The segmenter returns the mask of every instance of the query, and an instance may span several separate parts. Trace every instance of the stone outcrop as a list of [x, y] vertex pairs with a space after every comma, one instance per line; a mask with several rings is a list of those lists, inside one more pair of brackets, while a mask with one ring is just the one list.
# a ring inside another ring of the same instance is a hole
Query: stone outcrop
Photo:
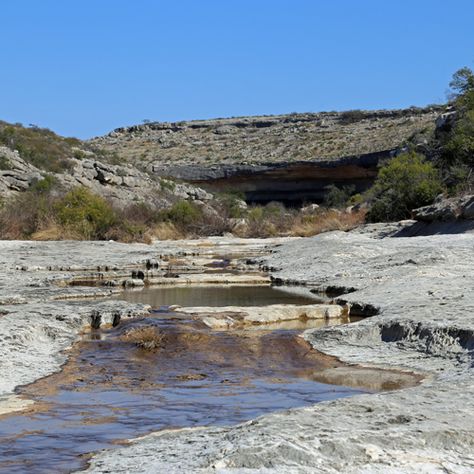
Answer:
[[18, 152], [12, 150], [6, 147], [0, 146], [0, 158], [2, 161], [3, 165], [0, 169], [0, 197], [7, 198], [13, 196], [19, 192], [27, 190], [32, 184], [34, 182], [42, 178], [41, 172], [37, 168], [23, 160], [20, 156]]
[[[162, 178], [155, 178], [131, 165], [124, 166], [107, 164], [93, 158], [77, 159], [71, 158], [70, 162], [74, 165], [69, 173], [47, 173], [55, 177], [58, 184], [57, 190], [67, 190], [77, 186], [85, 186], [120, 207], [125, 207], [135, 202], [147, 202], [162, 208], [169, 207], [176, 199], [186, 199], [204, 202], [213, 199], [212, 194], [192, 184], [180, 183], [175, 183]], [[5, 169], [0, 169], [0, 197], [9, 198], [29, 189], [36, 182], [42, 179], [46, 173], [22, 159], [18, 152], [13, 151], [6, 147], [0, 147], [0, 154]]]
[[148, 174], [130, 165], [124, 166], [105, 164], [96, 160], [75, 160], [75, 165], [71, 175], [58, 175], [59, 180], [66, 186], [82, 185], [120, 205], [125, 206], [138, 201], [151, 203], [159, 207], [167, 207], [176, 199], [186, 199], [204, 201], [212, 200], [212, 195], [204, 190], [189, 184], [175, 183], [162, 179], [154, 179]]
[[207, 167], [198, 164], [180, 165], [171, 165], [155, 163], [150, 164], [150, 171], [155, 174], [187, 181], [220, 192], [231, 190], [237, 191], [245, 195], [246, 201], [258, 203], [267, 203], [271, 201], [279, 201], [288, 204], [301, 204], [305, 202], [322, 202], [326, 194], [328, 185], [345, 186], [354, 186], [354, 192], [363, 192], [369, 188], [377, 175], [378, 165], [382, 160], [387, 159], [394, 155], [398, 150], [384, 150], [379, 152], [358, 156], [342, 158], [338, 160], [323, 160], [311, 161], [266, 163], [239, 165], [226, 165]]
[[452, 198], [446, 198], [442, 196], [439, 196], [432, 205], [427, 206], [416, 209], [413, 211], [413, 215], [416, 220], [424, 222], [445, 222], [457, 220], [470, 220], [474, 219], [474, 195], [464, 195], [464, 196]]

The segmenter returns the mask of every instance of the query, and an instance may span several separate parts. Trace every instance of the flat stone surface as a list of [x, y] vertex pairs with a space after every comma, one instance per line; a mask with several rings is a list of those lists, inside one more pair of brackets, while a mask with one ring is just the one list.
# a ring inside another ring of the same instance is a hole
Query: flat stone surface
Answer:
[[235, 306], [213, 307], [182, 307], [176, 308], [177, 312], [196, 314], [201, 316], [204, 323], [210, 327], [220, 328], [221, 327], [230, 327], [242, 325], [260, 324], [262, 325], [281, 321], [320, 319], [338, 319], [344, 317], [344, 308], [338, 305], [330, 304], [295, 305], [283, 304], [274, 304], [265, 306], [251, 306], [243, 307]]
[[0, 396], [0, 415], [8, 414], [17, 411], [22, 411], [35, 403], [31, 400], [25, 399], [13, 394], [14, 395]]
[[224, 274], [197, 274], [193, 275], [181, 276], [178, 278], [152, 278], [147, 281], [152, 285], [184, 285], [182, 284], [191, 285], [207, 285], [230, 284], [237, 285], [235, 284], [248, 285], [269, 285], [271, 282], [269, 277], [258, 275], [246, 275]]
[[98, 454], [92, 460], [89, 472], [188, 472], [381, 473], [474, 473], [474, 376], [473, 366], [474, 332], [474, 235], [460, 235], [379, 239], [360, 233], [342, 233], [334, 232], [307, 239], [294, 240], [278, 246], [265, 263], [277, 278], [307, 284], [319, 289], [351, 289], [350, 293], [340, 295], [336, 301], [351, 303], [353, 309], [378, 311], [377, 315], [355, 324], [306, 331], [304, 336], [315, 348], [348, 362], [422, 372], [427, 376], [421, 385], [403, 390], [355, 397], [269, 415], [239, 426], [162, 432], [134, 441], [128, 446]]

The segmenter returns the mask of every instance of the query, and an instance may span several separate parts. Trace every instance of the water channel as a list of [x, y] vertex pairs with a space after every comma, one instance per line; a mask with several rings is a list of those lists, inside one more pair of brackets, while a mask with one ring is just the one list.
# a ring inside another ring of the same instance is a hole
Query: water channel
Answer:
[[[314, 351], [299, 335], [304, 329], [326, 325], [326, 321], [296, 321], [236, 330], [219, 331], [210, 329], [196, 318], [167, 310], [165, 306], [173, 304], [198, 306], [257, 305], [280, 303], [303, 304], [318, 302], [317, 298], [308, 294], [295, 294], [279, 288], [230, 286], [226, 287], [163, 287], [126, 292], [120, 297], [129, 301], [151, 304], [155, 309], [147, 318], [123, 321], [119, 326], [87, 331], [69, 353], [69, 360], [61, 371], [18, 390], [19, 395], [37, 401], [31, 410], [0, 418], [0, 473], [35, 473], [70, 472], [84, 467], [89, 453], [101, 449], [114, 447], [119, 442], [157, 430], [195, 426], [236, 424], [270, 412], [303, 406], [371, 391], [367, 388], [321, 383], [321, 375], [326, 369], [341, 366], [341, 362]], [[158, 347], [153, 350], [144, 350], [125, 337], [132, 331], [144, 327], [155, 330], [162, 338]]]

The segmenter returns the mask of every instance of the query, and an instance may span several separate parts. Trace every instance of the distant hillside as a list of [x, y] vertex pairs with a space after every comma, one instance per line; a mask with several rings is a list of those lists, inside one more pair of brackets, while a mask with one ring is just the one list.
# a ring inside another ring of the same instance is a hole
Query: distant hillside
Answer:
[[372, 153], [399, 147], [417, 135], [429, 135], [434, 129], [435, 118], [445, 109], [443, 105], [424, 108], [412, 108], [400, 110], [358, 111], [311, 113], [189, 121], [173, 123], [162, 123], [156, 122], [117, 129], [103, 137], [98, 137], [88, 142], [96, 148], [115, 155], [126, 161], [146, 165], [152, 162], [175, 165], [180, 163], [209, 165], [222, 164], [254, 164], [259, 163], [337, 159], [343, 157]]
[[[422, 144], [428, 142], [434, 131], [436, 118], [446, 110], [444, 106], [398, 110], [329, 112], [203, 120], [173, 123], [150, 123], [117, 129], [105, 136], [86, 141], [62, 137], [47, 129], [0, 122], [0, 145], [19, 152], [19, 157], [35, 169], [22, 169], [18, 160], [0, 160], [0, 194], [7, 194], [28, 188], [39, 172], [55, 173], [65, 185], [83, 184], [104, 196], [125, 203], [131, 197], [145, 201], [163, 177], [195, 183], [212, 191], [237, 191], [244, 194], [247, 202], [264, 203], [276, 200], [292, 205], [299, 205], [304, 202], [320, 202], [324, 199], [328, 185], [349, 186], [357, 193], [365, 191], [372, 185], [380, 161], [390, 157], [407, 144]], [[14, 163], [21, 168], [15, 171], [1, 168], [14, 168]]]

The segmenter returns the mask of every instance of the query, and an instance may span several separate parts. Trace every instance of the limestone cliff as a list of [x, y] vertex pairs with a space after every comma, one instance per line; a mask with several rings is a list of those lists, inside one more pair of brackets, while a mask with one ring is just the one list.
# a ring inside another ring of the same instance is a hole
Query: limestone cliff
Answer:
[[314, 113], [220, 119], [169, 123], [156, 122], [116, 129], [108, 135], [90, 140], [92, 145], [109, 153], [114, 153], [122, 160], [142, 166], [150, 173], [196, 183], [218, 191], [235, 190], [244, 192], [248, 201], [265, 202], [276, 200], [292, 203], [323, 200], [326, 187], [330, 184], [355, 186], [357, 193], [369, 188], [377, 172], [379, 160], [389, 158], [408, 142], [423, 143], [434, 131], [436, 118], [445, 110], [441, 105], [427, 108], [413, 108], [402, 110], [358, 111]]

